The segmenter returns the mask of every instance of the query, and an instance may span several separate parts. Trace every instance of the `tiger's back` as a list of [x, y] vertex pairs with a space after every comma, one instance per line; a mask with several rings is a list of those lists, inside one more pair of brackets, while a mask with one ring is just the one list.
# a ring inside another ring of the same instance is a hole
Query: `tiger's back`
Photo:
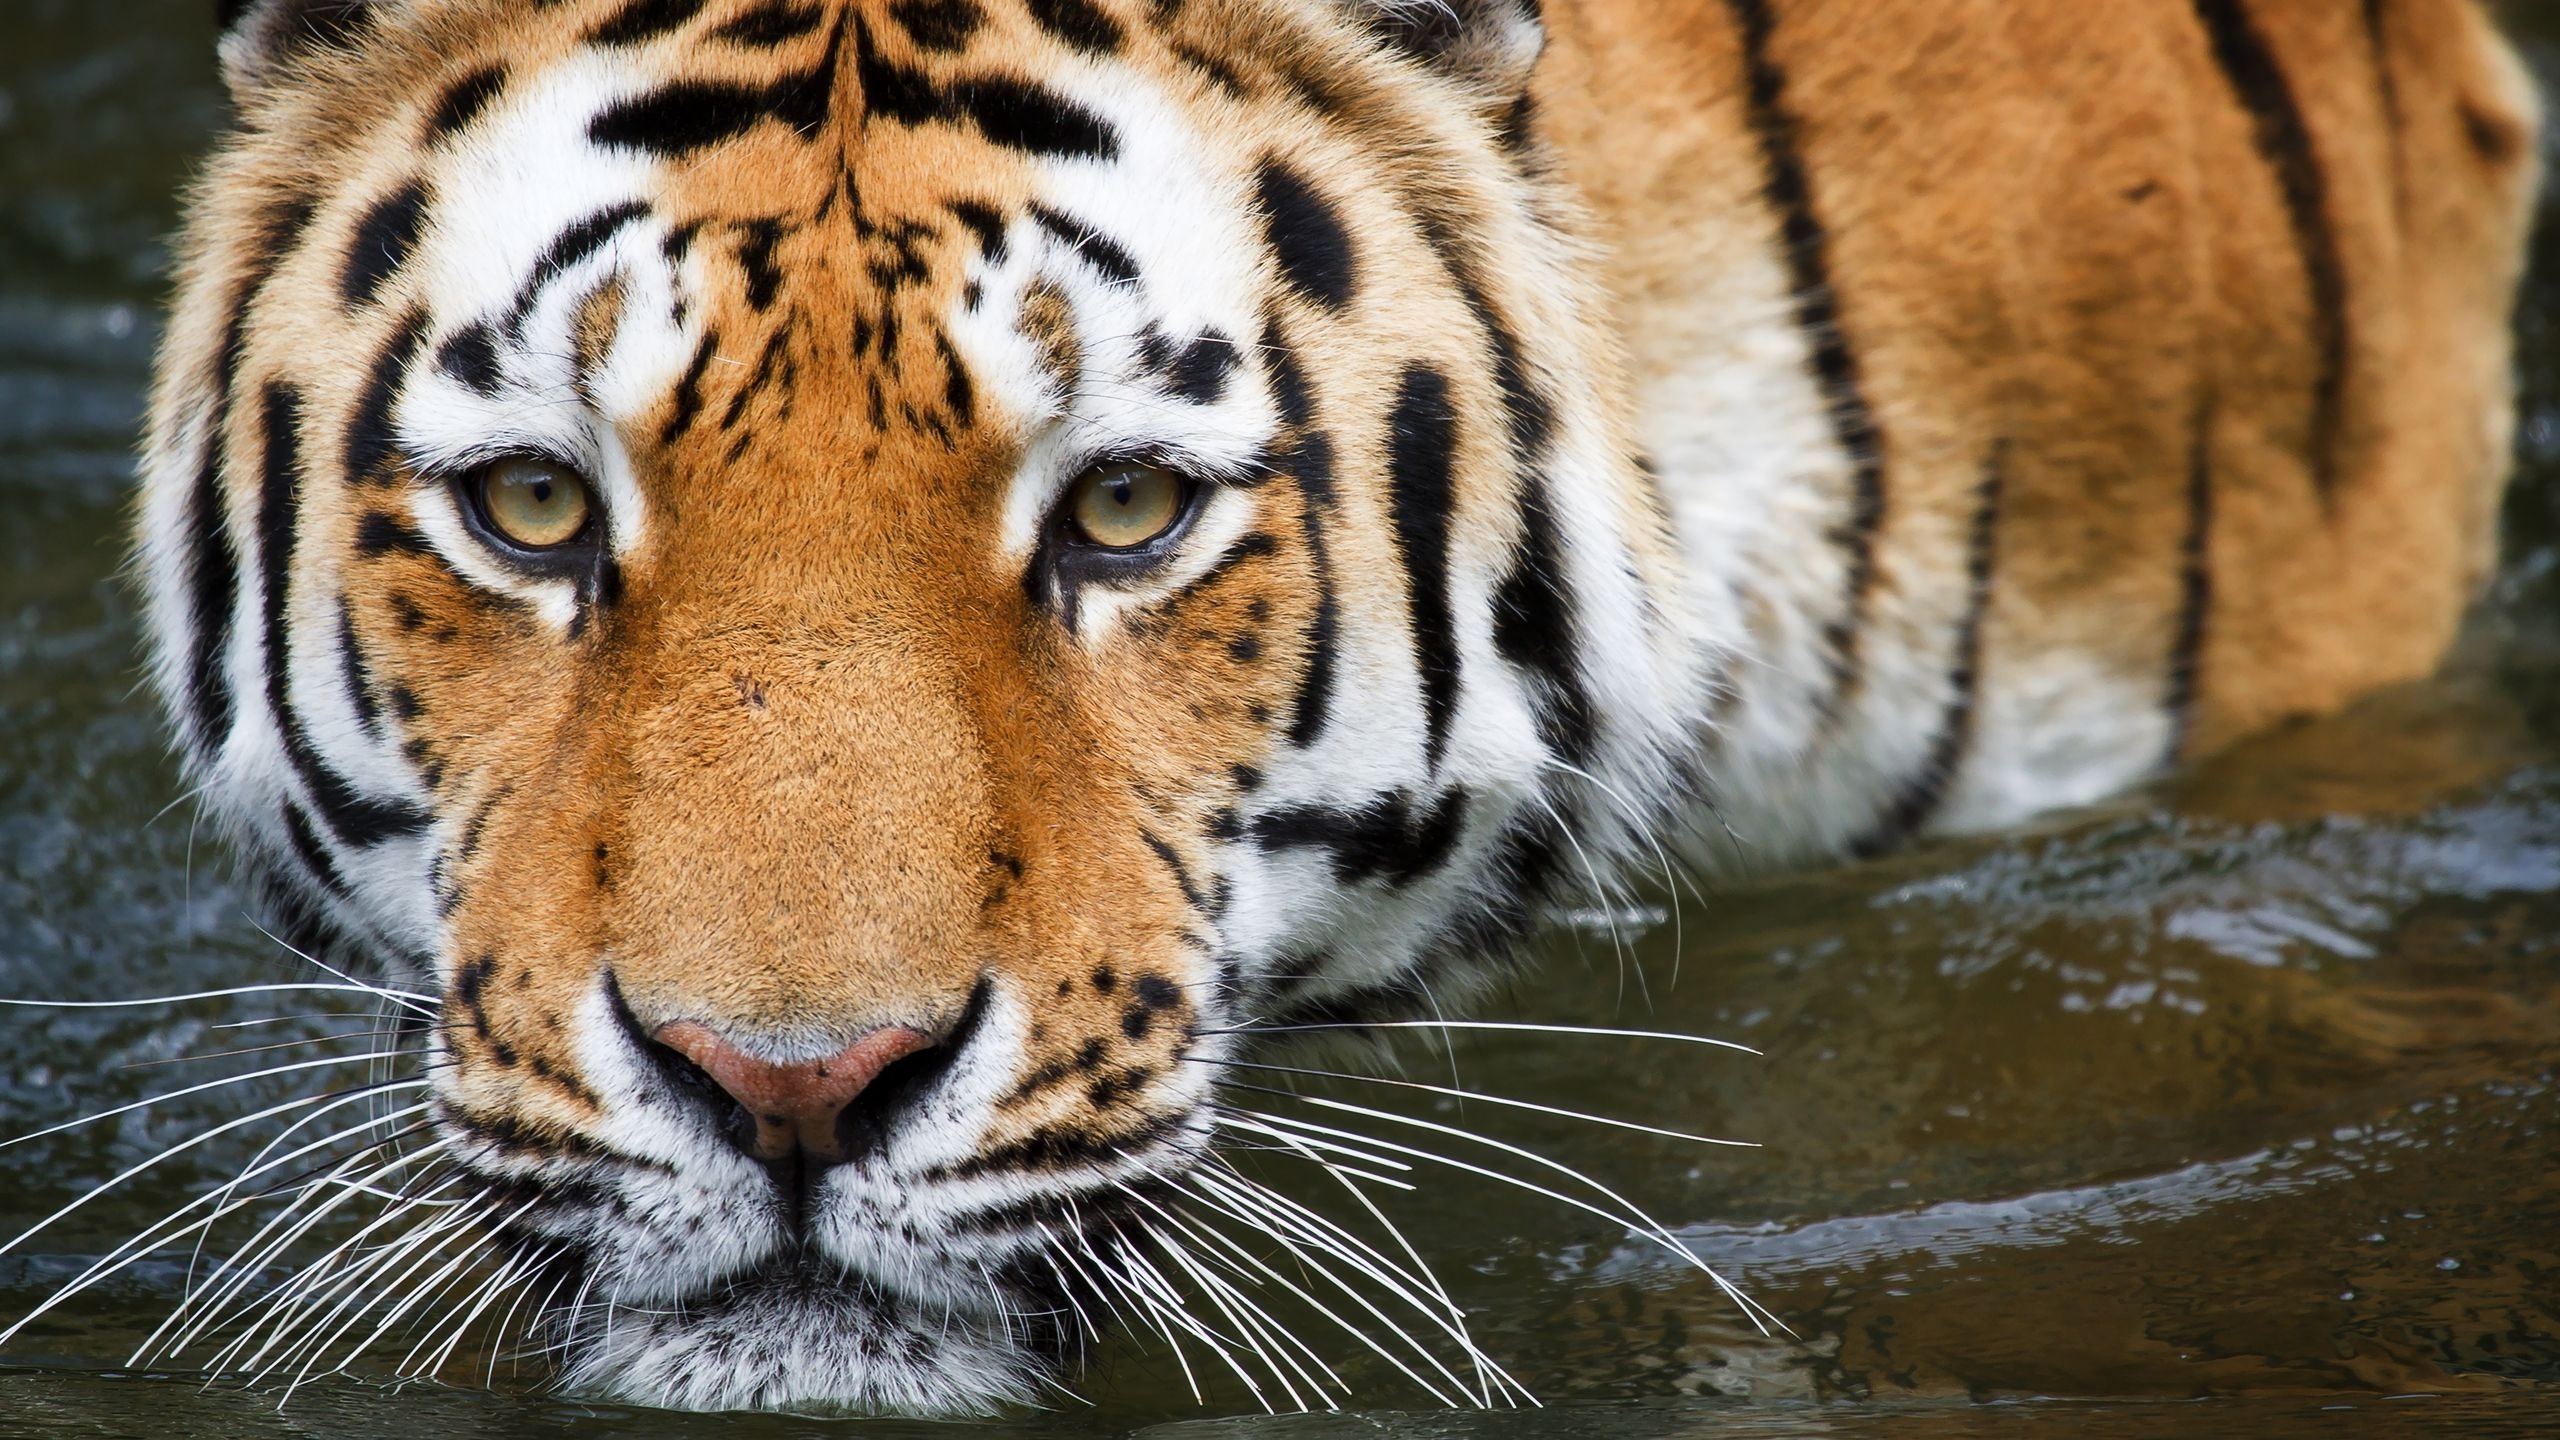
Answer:
[[2492, 564], [2512, 427], [2509, 322], [2535, 180], [2536, 103], [2523, 69], [2469, 0], [2372, 0], [2365, 4], [2130, 0], [2055, 7], [1969, 0], [1847, 5], [1750, 0], [1562, 0], [1536, 96], [1567, 171], [1595, 209], [1646, 438], [1690, 541], [1691, 579], [1745, 636], [1708, 765], [1730, 821], [1762, 849], [1874, 850], [1924, 828], [1978, 829], [2110, 793], [2184, 756], [2432, 669]]

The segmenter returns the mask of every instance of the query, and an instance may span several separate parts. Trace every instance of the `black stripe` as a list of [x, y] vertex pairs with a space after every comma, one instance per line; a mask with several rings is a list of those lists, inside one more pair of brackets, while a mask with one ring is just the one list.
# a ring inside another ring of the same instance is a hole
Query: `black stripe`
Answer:
[[427, 137], [429, 143], [451, 136], [469, 125], [500, 93], [507, 79], [507, 69], [502, 65], [492, 65], [471, 73], [447, 88], [428, 122]]
[[217, 410], [190, 504], [189, 533], [192, 647], [188, 691], [198, 757], [210, 761], [228, 731], [232, 712], [230, 688], [222, 668], [231, 633], [232, 611], [238, 600], [238, 559], [227, 525], [221, 459], [228, 414]]
[[791, 0], [773, 0], [719, 25], [711, 33], [713, 38], [758, 48], [777, 46], [812, 33], [824, 16], [816, 4], [795, 3]]
[[589, 138], [599, 146], [642, 151], [666, 158], [680, 158], [734, 138], [773, 116], [770, 92], [763, 88], [707, 82], [678, 83], [614, 105], [599, 113], [589, 126]]
[[1213, 329], [1205, 331], [1186, 344], [1176, 348], [1164, 372], [1167, 385], [1173, 395], [1194, 405], [1213, 406], [1223, 398], [1228, 380], [1241, 358], [1234, 341]]
[[1537, 113], [1535, 101], [1531, 93], [1523, 91], [1505, 113], [1496, 130], [1496, 140], [1505, 152], [1517, 159], [1526, 159], [1537, 141]]
[[1329, 436], [1319, 432], [1301, 436], [1281, 466], [1297, 483], [1301, 496], [1302, 529], [1316, 573], [1318, 595], [1306, 642], [1306, 668], [1294, 700], [1288, 735], [1293, 744], [1304, 749], [1319, 740], [1329, 719], [1339, 637], [1339, 601], [1325, 528], [1332, 486], [1333, 451]]
[[302, 471], [299, 456], [300, 395], [280, 382], [264, 387], [262, 413], [264, 444], [261, 497], [258, 519], [263, 607], [266, 696], [272, 718], [282, 737], [287, 759], [299, 777], [323, 825], [342, 843], [360, 847], [423, 830], [431, 821], [426, 811], [402, 801], [378, 801], [359, 795], [318, 757], [289, 699], [288, 585], [292, 570]]
[[1093, 113], [1041, 87], [1005, 77], [988, 76], [962, 82], [952, 88], [949, 98], [958, 111], [969, 116], [990, 143], [1044, 157], [1113, 159], [1119, 150], [1114, 132]]
[[815, 136], [830, 114], [843, 21], [839, 19], [822, 60], [810, 71], [782, 77], [764, 87], [705, 81], [677, 82], [615, 104], [598, 113], [587, 128], [590, 140], [603, 147], [635, 150], [670, 159], [682, 158], [734, 138], [766, 121], [780, 122], [805, 138]]
[[209, 759], [230, 729], [234, 705], [224, 665], [239, 596], [239, 554], [228, 533], [225, 453], [247, 344], [249, 314], [272, 275], [295, 250], [315, 213], [311, 200], [291, 196], [273, 206], [262, 219], [248, 268], [232, 301], [232, 313], [217, 363], [203, 453], [189, 502], [190, 612], [192, 639], [187, 692], [198, 754]]
[[2171, 731], [2166, 760], [2172, 764], [2184, 756], [2200, 679], [2201, 652], [2213, 597], [2210, 548], [2213, 502], [2211, 443], [2214, 409], [2208, 404], [2199, 415], [2193, 440], [2188, 483], [2189, 522], [2180, 546], [2180, 610], [2169, 658], [2164, 708], [2170, 720]]
[[474, 322], [452, 336], [438, 350], [438, 364], [443, 371], [482, 396], [495, 398], [503, 380], [493, 329], [486, 322]]
[[1569, 763], [1580, 764], [1595, 745], [1598, 712], [1580, 673], [1575, 602], [1542, 462], [1555, 426], [1554, 405], [1530, 378], [1517, 337], [1490, 301], [1454, 238], [1455, 227], [1427, 222], [1425, 230], [1493, 350], [1495, 379], [1503, 398], [1518, 481], [1519, 547], [1512, 567], [1496, 589], [1492, 617], [1496, 648], [1510, 663], [1544, 679], [1550, 693], [1538, 709], [1539, 735], [1548, 749]]
[[1259, 347], [1265, 357], [1276, 412], [1281, 425], [1302, 430], [1314, 420], [1314, 407], [1311, 389], [1293, 349], [1281, 334], [1276, 320], [1265, 319]]
[[593, 256], [624, 229], [651, 214], [646, 202], [626, 201], [589, 214], [560, 231], [539, 256], [511, 304], [503, 325], [510, 335], [520, 335], [524, 321], [546, 287], [580, 263]]
[[1106, 54], [1117, 50], [1124, 41], [1124, 32], [1119, 24], [1088, 0], [1027, 0], [1029, 12], [1036, 24], [1071, 47], [1091, 53]]
[[588, 33], [588, 42], [601, 45], [628, 45], [642, 43], [681, 28], [701, 12], [706, 0], [634, 0], [619, 12], [600, 23]]
[[1476, 26], [1497, 23], [1483, 12], [1502, 4], [1504, 0], [1462, 0], [1458, 5], [1446, 0], [1427, 0], [1423, 3], [1362, 6], [1358, 12], [1366, 18], [1366, 28], [1379, 42], [1419, 63], [1434, 67], [1450, 65], [1459, 49], [1474, 35]]
[[1512, 664], [1545, 680], [1551, 693], [1537, 711], [1541, 741], [1557, 756], [1577, 766], [1587, 759], [1597, 737], [1597, 710], [1579, 672], [1574, 601], [1566, 574], [1562, 542], [1551, 509], [1545, 477], [1534, 473], [1522, 476], [1518, 500], [1521, 540], [1513, 565], [1499, 585], [1492, 604], [1493, 637], [1498, 652]]
[[1176, 600], [1203, 592], [1218, 584], [1237, 569], [1253, 560], [1270, 557], [1278, 552], [1278, 541], [1268, 532], [1257, 530], [1244, 534], [1206, 570], [1180, 592]]
[[1090, 265], [1113, 283], [1128, 284], [1136, 282], [1141, 272], [1133, 256], [1118, 243], [1071, 216], [1039, 202], [1031, 202], [1028, 211], [1040, 226], [1071, 247]]
[[1172, 846], [1150, 829], [1141, 827], [1141, 838], [1171, 873], [1186, 902], [1194, 911], [1205, 915], [1213, 912], [1208, 899], [1197, 887], [1187, 867]]
[[344, 895], [347, 889], [346, 883], [333, 860], [322, 847], [299, 806], [288, 802], [282, 809], [289, 846], [302, 864], [323, 887], [335, 894]]
[[1315, 572], [1318, 599], [1306, 642], [1306, 665], [1293, 706], [1288, 738], [1301, 749], [1318, 740], [1329, 717], [1338, 633], [1338, 600], [1324, 528], [1334, 489], [1334, 450], [1329, 435], [1314, 428], [1314, 400], [1295, 353], [1275, 323], [1266, 320], [1259, 347], [1267, 368], [1277, 411], [1290, 432], [1284, 448], [1274, 457], [1275, 469], [1289, 476], [1299, 489], [1302, 527]]
[[1093, 113], [1040, 86], [1007, 76], [987, 75], [957, 81], [941, 89], [924, 72], [891, 61], [877, 51], [866, 26], [856, 23], [856, 64], [864, 108], [869, 116], [915, 127], [939, 121], [973, 122], [990, 143], [1040, 156], [1109, 159], [1117, 155], [1117, 140], [1110, 128]]
[[426, 192], [422, 183], [410, 182], [372, 206], [358, 223], [341, 281], [342, 298], [350, 308], [371, 304], [383, 286], [407, 261], [419, 237], [425, 216]]
[[2388, 0], [2363, 0], [2363, 12], [2377, 90], [2383, 113], [2389, 147], [2388, 175], [2394, 219], [2405, 229], [2409, 222], [2407, 207], [2409, 189], [2405, 114], [2393, 63], [2386, 9]]
[[1845, 614], [1825, 630], [1834, 676], [1826, 713], [1835, 716], [1856, 681], [1859, 640], [1874, 570], [1873, 543], [1884, 514], [1884, 439], [1865, 394], [1861, 368], [1842, 328], [1830, 267], [1827, 230], [1816, 213], [1802, 153], [1799, 121], [1785, 106], [1786, 74], [1769, 52], [1774, 23], [1770, 0], [1726, 0], [1740, 31], [1746, 66], [1749, 119], [1763, 154], [1763, 198], [1781, 220], [1782, 256], [1788, 268], [1798, 324], [1807, 344], [1836, 442], [1852, 466], [1853, 494], [1850, 516], [1832, 534], [1843, 553], [1848, 578]]
[[339, 607], [339, 636], [344, 681], [350, 704], [361, 724], [369, 733], [377, 723], [379, 710], [371, 691], [367, 669], [355, 629], [351, 607], [342, 595]]
[[1376, 877], [1402, 887], [1428, 875], [1446, 863], [1462, 833], [1468, 793], [1464, 787], [1455, 787], [1435, 799], [1428, 809], [1416, 813], [1413, 797], [1396, 791], [1357, 807], [1292, 806], [1255, 816], [1248, 827], [1254, 842], [1264, 850], [1318, 849], [1329, 852], [1333, 875], [1338, 883], [1349, 884]]
[[1436, 769], [1443, 753], [1456, 707], [1460, 667], [1450, 595], [1449, 555], [1457, 424], [1446, 378], [1430, 366], [1414, 365], [1404, 371], [1390, 417], [1387, 440], [1391, 515], [1396, 543], [1409, 581], [1409, 620], [1426, 713], [1426, 764]]
[[737, 258], [745, 279], [745, 294], [751, 308], [759, 312], [769, 309], [777, 298], [783, 277], [772, 256], [784, 234], [784, 221], [779, 217], [759, 217], [736, 223], [740, 236], [737, 249]]
[[948, 201], [948, 207], [956, 219], [973, 233], [977, 240], [980, 252], [990, 263], [1001, 263], [1006, 255], [1004, 219], [994, 207], [981, 201], [966, 199]]
[[1983, 624], [1992, 593], [1997, 550], [1997, 530], [2005, 480], [2006, 442], [1999, 444], [1985, 463], [1977, 489], [1967, 554], [1968, 591], [1948, 675], [1949, 696], [1942, 709], [1936, 735], [1919, 771], [1909, 779], [1872, 831], [1852, 845], [1852, 854], [1868, 858], [1890, 849], [1918, 833], [1939, 808], [1973, 737], [1973, 719], [1979, 688]]
[[381, 511], [367, 510], [359, 521], [357, 532], [357, 551], [360, 556], [371, 558], [392, 554], [433, 554], [432, 547], [422, 534], [400, 518]]
[[951, 101], [924, 71], [886, 57], [874, 42], [870, 27], [859, 18], [854, 21], [856, 73], [865, 115], [909, 126], [920, 126], [940, 119], [955, 118]]
[[944, 401], [955, 427], [965, 427], [973, 423], [975, 402], [974, 384], [963, 361], [952, 345], [946, 333], [937, 328], [934, 334], [936, 350], [945, 368]]
[[725, 433], [735, 429], [742, 419], [748, 406], [776, 377], [784, 348], [793, 332], [790, 325], [779, 325], [768, 338], [747, 376], [737, 388], [723, 414], [719, 428]]
[[1251, 99], [1250, 91], [1235, 68], [1225, 61], [1179, 39], [1168, 39], [1166, 43], [1168, 51], [1184, 64], [1199, 72], [1210, 83], [1236, 99]]
[[1292, 168], [1276, 160], [1266, 160], [1258, 171], [1256, 192], [1267, 243], [1275, 256], [1283, 282], [1327, 309], [1341, 309], [1352, 300], [1358, 281], [1358, 266], [1351, 234], [1332, 205], [1306, 180]]
[[675, 388], [671, 413], [660, 435], [660, 444], [671, 444], [682, 436], [698, 418], [703, 401], [701, 383], [708, 366], [717, 353], [718, 333], [707, 330]]
[[921, 48], [954, 53], [964, 48], [983, 22], [983, 13], [974, 0], [897, 0], [890, 7], [889, 16], [904, 29], [913, 43]]
[[345, 477], [349, 483], [389, 484], [401, 453], [392, 415], [409, 367], [423, 341], [426, 322], [424, 312], [413, 311], [407, 316], [376, 359], [349, 425], [345, 447]]
[[2268, 43], [2241, 0], [2196, 0], [2196, 11], [2206, 31], [2217, 64], [2251, 118], [2255, 147], [2278, 181], [2307, 285], [2312, 333], [2320, 356], [2313, 380], [2310, 459], [2314, 483], [2324, 501], [2332, 497], [2337, 477], [2337, 444], [2341, 397], [2349, 342], [2344, 269], [2330, 213], [2326, 181], [2300, 103]]

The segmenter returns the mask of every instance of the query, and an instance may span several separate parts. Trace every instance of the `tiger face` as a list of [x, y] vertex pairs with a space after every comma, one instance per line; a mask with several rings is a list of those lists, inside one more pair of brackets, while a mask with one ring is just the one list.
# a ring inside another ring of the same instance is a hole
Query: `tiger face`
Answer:
[[1552, 883], [1604, 863], [1665, 797], [1702, 682], [1561, 198], [1545, 178], [1524, 90], [1538, 26], [1508, 0], [564, 0], [263, 0], [224, 41], [242, 120], [198, 196], [156, 406], [143, 535], [158, 676], [206, 794], [307, 935], [430, 994], [431, 1137], [509, 1255], [559, 1274], [563, 1366], [581, 1388], [655, 1403], [969, 1410], [1027, 1399], [1092, 1339], [1091, 1256], [1221, 1143], [1217, 1086], [1255, 1031], [1443, 999], [1485, 972]]

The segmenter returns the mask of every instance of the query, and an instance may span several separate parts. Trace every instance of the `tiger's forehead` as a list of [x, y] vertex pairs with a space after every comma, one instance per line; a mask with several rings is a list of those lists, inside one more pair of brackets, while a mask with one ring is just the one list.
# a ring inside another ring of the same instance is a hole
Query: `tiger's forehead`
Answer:
[[[406, 452], [421, 464], [458, 463], [495, 444], [528, 444], [618, 469], [578, 428], [582, 408], [645, 446], [711, 439], [732, 462], [779, 422], [826, 425], [853, 459], [876, 458], [884, 436], [924, 436], [944, 446], [972, 427], [1026, 441], [1042, 422], [1068, 416], [1139, 446], [1208, 447], [1207, 462], [1244, 464], [1265, 425], [1257, 416], [1200, 414], [1182, 435], [1165, 401], [1214, 412], [1256, 329], [1255, 152], [1221, 116], [1249, 103], [1232, 78], [1205, 73], [1175, 38], [1078, 0], [846, 4], [629, 0], [616, 4], [477, 8], [451, 18], [452, 45], [406, 117], [424, 144], [359, 150], [331, 205], [352, 214], [342, 291], [367, 308], [413, 316], [382, 358], [408, 366], [396, 417]], [[792, 396], [823, 397], [798, 414]]]

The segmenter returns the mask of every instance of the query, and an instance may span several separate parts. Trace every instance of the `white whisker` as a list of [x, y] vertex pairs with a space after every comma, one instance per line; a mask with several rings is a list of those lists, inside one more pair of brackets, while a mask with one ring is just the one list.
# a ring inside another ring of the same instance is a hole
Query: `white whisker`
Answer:
[[[334, 1163], [328, 1172], [304, 1184], [280, 1210], [257, 1229], [197, 1287], [192, 1286], [173, 1313], [146, 1339], [137, 1357], [175, 1356], [227, 1316], [233, 1301], [278, 1256], [351, 1196], [343, 1190], [331, 1191], [331, 1182], [367, 1162], [383, 1146], [376, 1144]], [[408, 1154], [391, 1156], [372, 1171], [375, 1177], [437, 1157], [442, 1147], [432, 1145]], [[307, 1201], [326, 1195], [325, 1204], [306, 1214], [298, 1214]], [[272, 1243], [261, 1244], [281, 1226], [284, 1230]]]
[[[224, 1087], [301, 1071], [355, 1063], [381, 1058], [379, 1054], [370, 1053], [364, 1055], [331, 1057], [297, 1062], [203, 1082], [152, 1096], [0, 1141], [2, 1149], [65, 1132], [171, 1100]], [[323, 1095], [299, 1103], [307, 1103], [332, 1097]], [[5, 1253], [10, 1245], [0, 1245], [0, 1253]], [[222, 1131], [207, 1131], [208, 1137]]]
[[431, 1016], [436, 997], [359, 983], [281, 982], [121, 1000], [81, 1001], [10, 998], [0, 998], [0, 1007], [48, 1009], [121, 1009], [151, 1007], [246, 995], [303, 992], [355, 993], [405, 1002]]
[[[1414, 1127], [1485, 1146], [1564, 1174], [1623, 1208], [1616, 1212], [1515, 1176], [1436, 1153], [1372, 1137], [1344, 1136], [1344, 1132], [1317, 1125], [1315, 1129], [1472, 1173], [1535, 1193], [1620, 1224], [1657, 1243], [1695, 1269], [1741, 1307], [1765, 1335], [1773, 1321], [1781, 1331], [1793, 1332], [1695, 1255], [1661, 1223], [1615, 1191], [1568, 1165], [1520, 1146], [1436, 1122], [1316, 1096], [1295, 1096], [1261, 1087], [1241, 1087], [1259, 1089], [1317, 1107]], [[1258, 1117], [1291, 1128], [1308, 1127], [1312, 1123], [1256, 1111]]]
[[[1198, 1231], [1222, 1246], [1233, 1256], [1279, 1286], [1381, 1358], [1440, 1404], [1454, 1407], [1456, 1402], [1448, 1394], [1356, 1324], [1351, 1322], [1230, 1238], [1203, 1224]], [[1310, 1257], [1301, 1246], [1260, 1220], [1227, 1207], [1210, 1196], [1195, 1194], [1194, 1198], [1272, 1238], [1300, 1264], [1321, 1275], [1404, 1342], [1462, 1393], [1483, 1403], [1438, 1357], [1398, 1326], [1357, 1290], [1343, 1283], [1328, 1267]], [[1344, 1384], [1328, 1365], [1325, 1369], [1338, 1385]]]
[[1326, 1031], [1431, 1030], [1507, 1032], [1664, 1041], [1699, 1045], [1758, 1057], [1762, 1052], [1752, 1047], [1730, 1041], [1678, 1032], [1522, 1022], [1443, 1020], [1433, 1019], [1329, 1022], [1257, 1026], [1202, 1030], [1202, 1034], [1253, 1036]]
[[1219, 1063], [1232, 1068], [1371, 1084], [1469, 1100], [1709, 1146], [1736, 1148], [1761, 1148], [1757, 1142], [1715, 1138], [1503, 1096], [1402, 1079], [1337, 1071], [1232, 1060]]
[[[1464, 1313], [1415, 1255], [1416, 1270], [1408, 1271], [1350, 1232], [1292, 1200], [1231, 1172], [1221, 1176], [1204, 1170], [1190, 1177], [1197, 1196], [1278, 1241], [1298, 1260], [1396, 1333], [1461, 1390], [1469, 1388], [1425, 1347], [1419, 1345], [1355, 1287], [1348, 1284], [1310, 1249], [1340, 1260], [1448, 1336], [1480, 1372], [1498, 1376], [1509, 1389], [1519, 1387], [1484, 1354], [1466, 1328]], [[1403, 1236], [1370, 1206], [1371, 1212], [1402, 1245]]]

